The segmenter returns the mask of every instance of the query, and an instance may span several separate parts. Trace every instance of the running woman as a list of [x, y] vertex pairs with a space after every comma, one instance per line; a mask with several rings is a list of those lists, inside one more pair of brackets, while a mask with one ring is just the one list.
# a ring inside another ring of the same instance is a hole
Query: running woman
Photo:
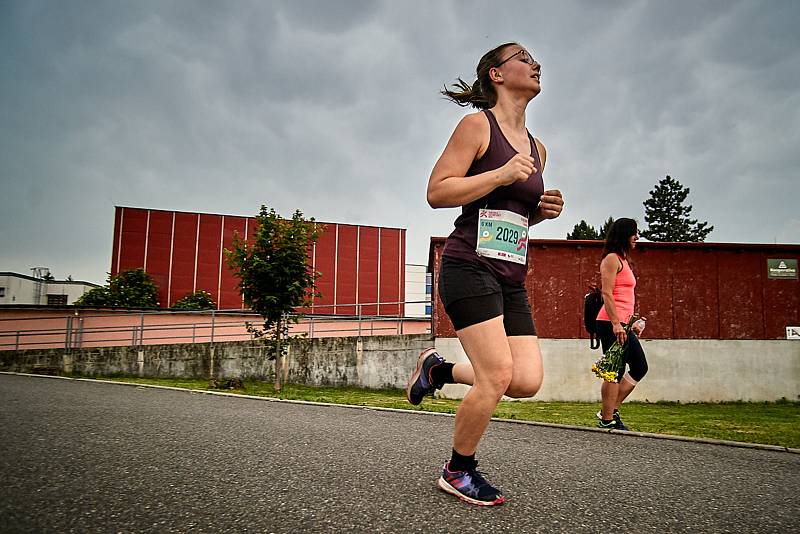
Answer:
[[500, 397], [526, 398], [537, 394], [543, 379], [541, 353], [525, 286], [529, 227], [560, 215], [564, 205], [561, 193], [556, 189], [545, 190], [542, 175], [546, 157], [545, 147], [526, 128], [526, 107], [540, 92], [541, 66], [522, 45], [508, 42], [487, 52], [476, 65], [477, 80], [470, 86], [461, 79], [442, 94], [461, 106], [471, 105], [480, 111], [463, 116], [433, 169], [428, 183], [427, 200], [432, 208], [463, 208], [444, 247], [438, 290], [469, 362], [447, 363], [433, 348], [422, 353], [407, 388], [408, 400], [414, 405], [447, 382], [472, 385], [456, 412], [451, 458], [444, 465], [437, 486], [471, 504], [486, 506], [502, 504], [505, 500], [500, 490], [489, 483], [477, 469], [476, 450]]

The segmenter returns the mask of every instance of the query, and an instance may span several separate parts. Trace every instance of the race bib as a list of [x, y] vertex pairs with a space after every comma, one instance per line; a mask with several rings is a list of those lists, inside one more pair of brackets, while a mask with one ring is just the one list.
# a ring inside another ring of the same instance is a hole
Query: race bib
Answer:
[[478, 237], [476, 251], [480, 256], [522, 264], [526, 263], [528, 236], [528, 221], [526, 217], [510, 211], [504, 210], [480, 209], [478, 223]]

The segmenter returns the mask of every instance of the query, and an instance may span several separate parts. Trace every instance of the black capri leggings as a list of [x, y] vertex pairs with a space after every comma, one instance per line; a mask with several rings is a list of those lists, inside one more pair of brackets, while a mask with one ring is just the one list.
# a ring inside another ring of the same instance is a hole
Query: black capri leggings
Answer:
[[[631, 330], [628, 334], [623, 354], [623, 364], [617, 377], [617, 381], [621, 380], [627, 364], [629, 371], [630, 377], [638, 383], [644, 377], [648, 370], [648, 366], [644, 352], [636, 335]], [[597, 333], [602, 345], [602, 350], [604, 355], [617, 339], [613, 332], [612, 324], [610, 321], [596, 320]]]

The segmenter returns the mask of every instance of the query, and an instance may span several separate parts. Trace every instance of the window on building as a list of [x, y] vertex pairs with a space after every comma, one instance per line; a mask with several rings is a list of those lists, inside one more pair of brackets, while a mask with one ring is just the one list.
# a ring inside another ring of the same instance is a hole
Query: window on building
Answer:
[[47, 294], [47, 305], [54, 306], [63, 305], [67, 305], [67, 294]]
[[425, 308], [425, 314], [429, 316], [431, 315], [432, 310], [432, 306], [430, 305], [426, 305]]
[[5, 297], [5, 287], [0, 287], [0, 297]]
[[426, 294], [428, 295], [432, 294], [432, 274], [430, 273], [426, 273]]

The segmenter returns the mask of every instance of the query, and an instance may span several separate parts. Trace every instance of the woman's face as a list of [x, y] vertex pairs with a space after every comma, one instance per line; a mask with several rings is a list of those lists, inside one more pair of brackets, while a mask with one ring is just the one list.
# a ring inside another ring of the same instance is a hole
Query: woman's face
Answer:
[[638, 231], [636, 233], [632, 235], [629, 239], [630, 247], [632, 249], [634, 249], [637, 242], [639, 238]]
[[517, 85], [530, 89], [537, 94], [541, 91], [541, 66], [530, 54], [526, 49], [518, 45], [513, 45], [506, 48], [501, 55], [501, 61], [494, 67], [502, 79], [504, 84]]

